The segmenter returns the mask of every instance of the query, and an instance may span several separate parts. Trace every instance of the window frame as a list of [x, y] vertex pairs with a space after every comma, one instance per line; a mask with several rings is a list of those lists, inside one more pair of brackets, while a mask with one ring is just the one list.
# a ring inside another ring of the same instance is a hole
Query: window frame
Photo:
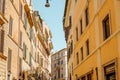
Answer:
[[[110, 14], [108, 14], [110, 13], [106, 14], [102, 21], [102, 25], [103, 37], [103, 41], [107, 40], [110, 36], [111, 34], [111, 23]], [[108, 23], [109, 26], [110, 27], [106, 26], [107, 19], [108, 21], [109, 25]], [[109, 33], [108, 34], [108, 30], [106, 29], [109, 29]], [[105, 27], [109, 27], [107, 28]], [[106, 33], [106, 31], [107, 31], [107, 32]]]

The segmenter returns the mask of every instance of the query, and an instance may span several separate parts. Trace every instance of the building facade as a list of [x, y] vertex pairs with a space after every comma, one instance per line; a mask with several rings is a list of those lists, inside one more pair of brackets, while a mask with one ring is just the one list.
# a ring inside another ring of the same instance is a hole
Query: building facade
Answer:
[[[51, 69], [50, 67], [51, 63], [50, 64], [51, 58], [50, 60], [51, 53], [52, 47], [53, 49], [51, 38], [52, 40], [52, 36], [50, 31], [47, 25], [39, 25], [45, 22], [38, 16], [37, 23], [34, 19], [34, 12], [31, 0], [0, 0], [0, 80], [22, 80], [37, 79], [41, 78], [43, 80], [48, 80], [50, 79]], [[38, 32], [41, 28], [41, 33], [43, 34], [45, 34], [38, 37], [39, 32]], [[47, 27], [46, 33], [47, 33], [46, 35], [44, 31], [43, 33], [44, 27], [46, 29]], [[46, 40], [43, 39], [44, 36], [48, 36], [45, 38]], [[41, 40], [39, 39], [40, 37], [41, 39]], [[43, 74], [46, 73], [46, 75]], [[41, 66], [44, 65], [46, 66]], [[44, 79], [43, 77], [44, 75]]]
[[[120, 17], [119, 13], [120, 5], [119, 7], [120, 1], [116, 0], [66, 0], [66, 4], [65, 9], [63, 22], [65, 35], [66, 39], [67, 46], [69, 58], [68, 62], [68, 66], [72, 65], [70, 60], [73, 59], [73, 74], [71, 79], [71, 75], [69, 75], [69, 80], [118, 80], [120, 79], [119, 75], [120, 75], [120, 32], [120, 22], [119, 24]], [[72, 41], [72, 49], [70, 47], [69, 49], [69, 47]], [[70, 70], [69, 73], [67, 74], [71, 74]], [[72, 51], [72, 53], [71, 54], [71, 49]], [[73, 54], [73, 58], [72, 56]]]
[[67, 63], [67, 49], [65, 48], [55, 53], [51, 56], [51, 62], [52, 62], [51, 67], [52, 73], [51, 71], [52, 75], [52, 80], [68, 80], [68, 76]]

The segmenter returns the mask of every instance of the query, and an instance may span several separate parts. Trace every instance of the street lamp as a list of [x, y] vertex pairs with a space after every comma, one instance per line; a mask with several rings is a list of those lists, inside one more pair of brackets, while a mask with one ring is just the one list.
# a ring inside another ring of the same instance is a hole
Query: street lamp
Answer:
[[50, 7], [49, 0], [46, 0], [45, 8], [46, 7]]

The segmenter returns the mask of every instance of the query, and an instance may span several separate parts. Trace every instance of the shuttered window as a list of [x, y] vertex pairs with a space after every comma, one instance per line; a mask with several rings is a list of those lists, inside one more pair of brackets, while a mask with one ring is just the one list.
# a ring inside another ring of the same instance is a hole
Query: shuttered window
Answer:
[[8, 72], [11, 72], [11, 67], [12, 55], [12, 50], [10, 49], [8, 49], [8, 66], [7, 64], [8, 68]]
[[2, 30], [0, 30], [0, 52], [3, 53], [4, 43], [4, 31]]
[[26, 47], [27, 49], [25, 42], [23, 45], [23, 58], [26, 59]]
[[117, 73], [116, 75], [116, 67], [115, 63], [112, 63], [104, 67], [104, 71], [105, 79], [108, 80], [117, 80], [116, 77]]
[[9, 22], [9, 35], [13, 36], [12, 35], [12, 31], [13, 21], [12, 17], [10, 17]]
[[20, 45], [22, 48], [22, 32], [20, 30]]
[[20, 16], [22, 19], [22, 10], [23, 8], [22, 3], [20, 3]]
[[0, 0], [0, 13], [4, 14], [2, 13], [4, 13], [5, 5], [5, 0]]
[[27, 29], [27, 16], [25, 12], [24, 15], [24, 28]]
[[21, 77], [22, 69], [22, 60], [23, 59], [19, 58], [19, 73]]

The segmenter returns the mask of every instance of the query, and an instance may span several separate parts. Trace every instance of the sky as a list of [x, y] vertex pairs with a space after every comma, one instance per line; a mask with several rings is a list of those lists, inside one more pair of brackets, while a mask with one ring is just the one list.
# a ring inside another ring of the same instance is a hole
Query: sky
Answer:
[[46, 23], [50, 29], [52, 33], [52, 37], [53, 47], [54, 47], [53, 52], [59, 51], [60, 50], [64, 48], [66, 48], [66, 44], [64, 35], [63, 26], [63, 22], [62, 24], [64, 12], [65, 0], [49, 0], [50, 6], [51, 7], [47, 8], [44, 6], [46, 2], [46, 0], [33, 0], [32, 3], [33, 1], [33, 6], [34, 10], [40, 11], [39, 12], [39, 13], [41, 17]]

